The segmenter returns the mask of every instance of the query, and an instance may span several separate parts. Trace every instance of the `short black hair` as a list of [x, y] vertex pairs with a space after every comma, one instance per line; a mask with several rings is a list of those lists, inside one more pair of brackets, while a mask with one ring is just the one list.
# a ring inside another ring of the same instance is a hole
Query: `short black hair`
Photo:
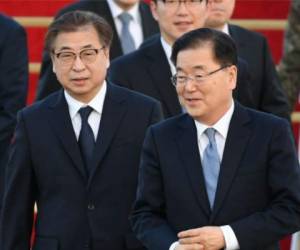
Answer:
[[46, 48], [50, 53], [53, 49], [53, 44], [59, 33], [64, 32], [74, 32], [79, 30], [83, 27], [88, 25], [92, 25], [95, 29], [97, 31], [100, 42], [107, 48], [109, 48], [113, 37], [113, 32], [111, 27], [105, 19], [94, 13], [87, 11], [81, 11], [77, 10], [75, 11], [68, 12], [58, 18], [51, 23], [46, 34], [45, 45]]
[[196, 49], [205, 45], [210, 44], [212, 48], [214, 55], [214, 59], [222, 66], [237, 65], [238, 58], [236, 46], [233, 40], [228, 35], [223, 32], [217, 30], [206, 28], [201, 28], [186, 33], [177, 39], [174, 44], [172, 48], [172, 52], [171, 59], [176, 66], [178, 53], [181, 51], [189, 49]]

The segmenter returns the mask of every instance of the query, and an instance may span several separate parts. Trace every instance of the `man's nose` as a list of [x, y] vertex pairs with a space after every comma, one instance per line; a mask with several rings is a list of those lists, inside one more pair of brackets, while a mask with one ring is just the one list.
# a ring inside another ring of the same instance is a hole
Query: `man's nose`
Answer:
[[76, 71], [80, 71], [84, 69], [85, 69], [85, 65], [79, 55], [77, 55], [73, 63], [72, 68], [72, 69]]

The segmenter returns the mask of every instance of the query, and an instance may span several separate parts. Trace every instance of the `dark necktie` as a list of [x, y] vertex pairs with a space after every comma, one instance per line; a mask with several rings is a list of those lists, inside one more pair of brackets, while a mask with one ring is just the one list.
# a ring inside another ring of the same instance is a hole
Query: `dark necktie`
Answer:
[[88, 122], [88, 118], [90, 114], [93, 110], [91, 107], [87, 106], [82, 108], [78, 111], [81, 117], [81, 128], [78, 143], [79, 141], [79, 145], [82, 156], [85, 166], [88, 176], [91, 172], [91, 161], [93, 154], [95, 143], [94, 135], [92, 130]]
[[204, 151], [203, 156], [202, 163], [203, 171], [205, 179], [206, 187], [210, 205], [211, 209], [213, 207], [218, 180], [218, 179], [220, 168], [220, 161], [217, 149], [217, 147], [215, 139], [215, 134], [216, 130], [213, 128], [207, 128], [204, 133], [205, 133], [209, 140], [209, 142], [207, 146]]
[[129, 26], [131, 19], [132, 21], [132, 16], [128, 13], [126, 12], [124, 12], [118, 16], [122, 24], [121, 35], [120, 39], [124, 55], [125, 54], [129, 53], [135, 50], [135, 45], [134, 40], [129, 30]]

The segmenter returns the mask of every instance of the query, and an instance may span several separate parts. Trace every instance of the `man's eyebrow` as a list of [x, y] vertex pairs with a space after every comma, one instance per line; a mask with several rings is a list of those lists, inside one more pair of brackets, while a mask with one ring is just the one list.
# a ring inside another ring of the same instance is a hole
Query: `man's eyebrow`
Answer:
[[[192, 69], [200, 70], [204, 70], [206, 67], [202, 65], [197, 65], [192, 67], [194, 68]], [[176, 67], [176, 70], [179, 71], [184, 71], [184, 69], [180, 67]]]
[[[59, 49], [58, 50], [58, 51], [67, 50], [75, 50], [73, 48], [66, 46], [64, 46]], [[83, 46], [80, 48], [80, 50], [89, 48], [93, 48], [94, 46], [90, 44]]]

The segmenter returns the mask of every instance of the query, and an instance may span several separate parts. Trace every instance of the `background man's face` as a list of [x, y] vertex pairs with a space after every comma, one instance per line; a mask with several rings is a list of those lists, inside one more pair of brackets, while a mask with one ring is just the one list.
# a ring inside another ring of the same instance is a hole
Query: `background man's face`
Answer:
[[212, 28], [217, 28], [222, 29], [224, 25], [231, 17], [233, 13], [235, 5], [235, 0], [210, 0], [211, 2], [211, 9], [207, 19], [206, 22], [205, 26]]
[[78, 55], [73, 63], [64, 63], [58, 59], [56, 55], [52, 55], [53, 66], [53, 70], [58, 80], [66, 91], [77, 100], [87, 103], [97, 94], [101, 87], [106, 76], [107, 68], [109, 65], [109, 47], [98, 51], [98, 53], [93, 62], [87, 63], [78, 56], [80, 52], [87, 49], [101, 49], [103, 46], [99, 40], [99, 36], [95, 28], [91, 25], [80, 27], [76, 32], [63, 32], [59, 33], [53, 44], [54, 52], [55, 54], [63, 52], [72, 52]]
[[151, 1], [150, 4], [152, 12], [154, 18], [158, 21], [162, 37], [170, 44], [172, 45], [176, 39], [185, 33], [192, 30], [203, 27], [206, 19], [208, 8], [209, 8], [205, 1], [189, 4], [186, 2], [184, 2], [169, 4], [160, 0], [157, 0], [157, 2]]
[[122, 8], [122, 9], [127, 10], [131, 8], [137, 3], [140, 1], [138, 0], [114, 0], [115, 3]]
[[[190, 78], [184, 86], [177, 85], [176, 88], [180, 101], [190, 115], [195, 119], [209, 125], [213, 124], [226, 112], [230, 105], [232, 98], [232, 91], [236, 85], [236, 75], [237, 71], [235, 66], [231, 66], [218, 71], [218, 72], [203, 78], [201, 84], [198, 83], [191, 79]], [[193, 49], [188, 49], [180, 51], [177, 56], [176, 68], [178, 77], [186, 76], [195, 79], [196, 76], [204, 76], [211, 72], [219, 69], [225, 65], [221, 65], [214, 59], [211, 44], [209, 44]]]

